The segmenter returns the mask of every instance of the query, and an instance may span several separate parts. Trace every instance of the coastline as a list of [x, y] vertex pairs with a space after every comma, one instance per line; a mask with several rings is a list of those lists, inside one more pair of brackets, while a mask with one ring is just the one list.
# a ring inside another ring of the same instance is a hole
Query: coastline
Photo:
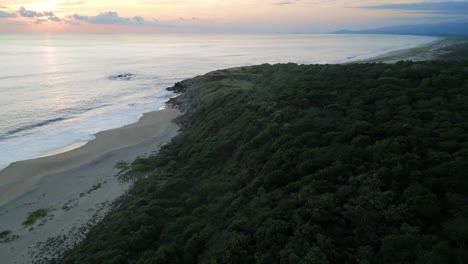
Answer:
[[395, 63], [402, 60], [418, 62], [418, 61], [437, 60], [445, 60], [444, 56], [454, 51], [458, 45], [462, 45], [467, 43], [467, 39], [463, 38], [450, 38], [442, 38], [419, 46], [406, 49], [398, 50], [389, 52], [372, 58], [355, 61], [349, 63]]
[[399, 53], [414, 49], [423, 48], [431, 45], [438, 42], [446, 40], [446, 38], [434, 36], [425, 36], [433, 39], [423, 43], [414, 44], [395, 48], [382, 51], [380, 51], [368, 54], [362, 54], [350, 57], [340, 60], [333, 62], [339, 64], [343, 64], [356, 63], [365, 62], [379, 58], [387, 58], [391, 54], [399, 54]]
[[[15, 162], [0, 172], [0, 231], [8, 230], [20, 238], [7, 243], [0, 243], [0, 255], [18, 263], [29, 263], [33, 260], [43, 259], [63, 251], [77, 243], [95, 223], [102, 219], [111, 207], [111, 202], [126, 192], [131, 185], [119, 182], [115, 176], [119, 172], [114, 166], [119, 160], [131, 161], [143, 154], [150, 154], [177, 134], [179, 127], [171, 121], [181, 115], [178, 110], [171, 108], [144, 114], [138, 123], [97, 133], [95, 139], [78, 148], [58, 154], [25, 161]], [[440, 46], [448, 39], [443, 39], [413, 48], [395, 51], [368, 60], [351, 62], [395, 62], [410, 54], [421, 61], [428, 57], [417, 54]], [[28, 213], [42, 208], [50, 208], [52, 213], [36, 226], [26, 228], [21, 225]], [[412, 60], [410, 56], [402, 59]]]
[[[130, 183], [121, 182], [116, 176], [120, 170], [115, 168], [116, 163], [120, 161], [133, 162], [137, 157], [150, 154], [156, 151], [178, 133], [179, 127], [172, 121], [180, 114], [179, 110], [172, 108], [144, 113], [138, 122], [127, 126], [97, 133], [95, 139], [80, 147], [66, 152], [30, 160], [15, 162], [0, 172], [0, 231], [10, 231], [14, 239], [8, 242], [0, 241], [0, 256], [10, 259], [12, 263], [30, 263], [39, 259], [45, 259], [72, 246], [82, 239], [87, 230], [103, 217], [110, 208], [112, 202], [128, 190]], [[37, 224], [26, 227], [21, 224], [32, 211], [46, 208], [51, 212]]]

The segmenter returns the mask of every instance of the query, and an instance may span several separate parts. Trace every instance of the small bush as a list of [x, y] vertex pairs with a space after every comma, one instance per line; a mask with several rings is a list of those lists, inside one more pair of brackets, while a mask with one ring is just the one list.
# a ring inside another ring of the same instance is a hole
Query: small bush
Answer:
[[46, 208], [42, 208], [35, 211], [29, 213], [26, 219], [22, 224], [26, 227], [34, 225], [36, 222], [42, 218], [46, 217], [50, 211], [50, 209]]

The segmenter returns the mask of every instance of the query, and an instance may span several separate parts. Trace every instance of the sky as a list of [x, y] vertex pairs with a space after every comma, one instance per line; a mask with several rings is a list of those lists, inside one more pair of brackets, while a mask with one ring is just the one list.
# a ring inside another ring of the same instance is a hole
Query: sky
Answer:
[[356, 30], [379, 27], [407, 24], [438, 23], [464, 21], [468, 20], [468, 0], [441, 1], [427, 0], [406, 1], [374, 0], [133, 0], [129, 1], [97, 0], [0, 0], [0, 33], [323, 33], [343, 29]]

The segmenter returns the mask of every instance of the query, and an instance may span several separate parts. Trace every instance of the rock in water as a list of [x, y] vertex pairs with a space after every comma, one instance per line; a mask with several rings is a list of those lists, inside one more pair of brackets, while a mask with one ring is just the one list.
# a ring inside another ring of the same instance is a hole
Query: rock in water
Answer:
[[136, 78], [136, 74], [126, 73], [125, 74], [121, 74], [115, 75], [109, 77], [110, 80], [119, 80], [128, 81], [133, 79]]

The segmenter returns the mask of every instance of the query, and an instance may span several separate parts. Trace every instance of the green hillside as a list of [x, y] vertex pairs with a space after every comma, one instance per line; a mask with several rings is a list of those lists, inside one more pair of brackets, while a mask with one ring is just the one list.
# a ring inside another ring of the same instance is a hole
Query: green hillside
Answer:
[[183, 127], [183, 132], [162, 149], [157, 157], [136, 160], [130, 174], [151, 175], [138, 181], [118, 207], [90, 232], [87, 239], [70, 252], [62, 263], [90, 264], [99, 263], [171, 264], [186, 263], [234, 264], [253, 263], [271, 264], [332, 263], [466, 263], [468, 253], [468, 62], [400, 62], [395, 64], [301, 65], [289, 64], [257, 66], [218, 71], [177, 84], [173, 89], [183, 94], [170, 102], [187, 112], [178, 120]]

